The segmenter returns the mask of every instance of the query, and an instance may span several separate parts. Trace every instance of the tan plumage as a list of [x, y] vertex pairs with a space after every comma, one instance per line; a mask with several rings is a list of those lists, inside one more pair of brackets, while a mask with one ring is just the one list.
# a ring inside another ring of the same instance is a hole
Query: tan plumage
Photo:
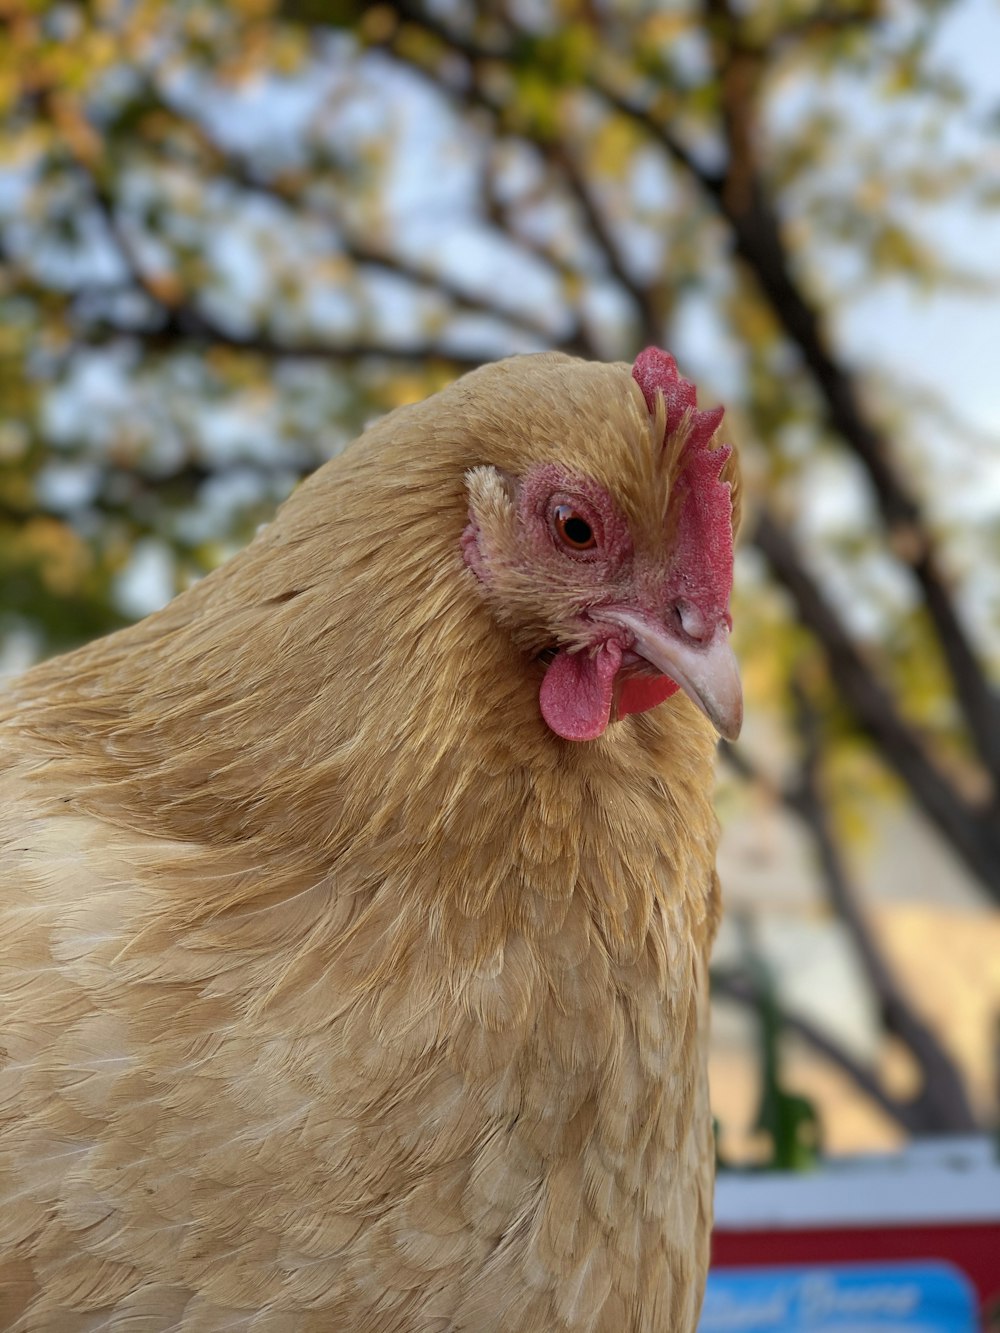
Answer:
[[429, 401], [390, 415], [299, 489], [248, 549], [147, 621], [26, 674], [8, 697], [0, 729], [0, 1328], [16, 1333], [222, 1333], [647, 1330], [686, 1333], [695, 1326], [707, 1259], [713, 1164], [704, 1057], [706, 959], [718, 912], [710, 787], [713, 729], [681, 693], [579, 745], [554, 736], [538, 714], [541, 667], [495, 615], [459, 549], [468, 514], [467, 471], [564, 461], [605, 483], [639, 524], [668, 504], [650, 460], [664, 416], [651, 418], [628, 369], [545, 355], [485, 367]]

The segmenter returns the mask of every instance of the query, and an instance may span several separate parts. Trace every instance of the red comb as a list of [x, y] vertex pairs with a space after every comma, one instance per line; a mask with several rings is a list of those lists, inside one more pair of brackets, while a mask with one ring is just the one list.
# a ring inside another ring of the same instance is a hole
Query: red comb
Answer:
[[655, 411], [656, 390], [662, 391], [666, 412], [666, 436], [670, 435], [678, 428], [685, 413], [692, 412], [692, 428], [687, 449], [703, 449], [708, 446], [724, 415], [722, 406], [702, 412], [696, 408], [697, 391], [694, 384], [680, 376], [674, 358], [667, 351], [650, 346], [638, 356], [633, 366], [632, 374], [642, 391], [648, 409], [651, 414]]
[[696, 406], [697, 391], [694, 384], [680, 376], [673, 356], [652, 346], [638, 355], [631, 373], [641, 389], [650, 414], [655, 411], [657, 390], [662, 393], [666, 412], [665, 440], [679, 428], [686, 414], [690, 414], [690, 432], [685, 444], [675, 488], [679, 510], [675, 541], [674, 569], [686, 597], [707, 614], [723, 612], [728, 606], [733, 574], [732, 506], [729, 484], [719, 481], [719, 473], [732, 452], [728, 444], [712, 450], [709, 446], [725, 412], [722, 407], [701, 411]]

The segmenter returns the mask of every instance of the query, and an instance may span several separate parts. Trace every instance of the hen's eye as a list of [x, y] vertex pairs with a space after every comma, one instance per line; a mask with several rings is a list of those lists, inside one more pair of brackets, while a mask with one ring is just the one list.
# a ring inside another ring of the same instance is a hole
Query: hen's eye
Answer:
[[553, 512], [553, 520], [556, 531], [565, 544], [576, 550], [586, 550], [594, 548], [597, 544], [596, 536], [589, 522], [569, 504], [559, 504]]

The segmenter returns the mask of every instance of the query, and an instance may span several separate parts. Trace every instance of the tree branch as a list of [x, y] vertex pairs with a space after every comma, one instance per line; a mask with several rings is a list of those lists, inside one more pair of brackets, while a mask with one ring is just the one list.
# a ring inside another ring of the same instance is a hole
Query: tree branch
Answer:
[[964, 715], [973, 742], [996, 783], [1000, 785], [1000, 705], [976, 657], [940, 568], [933, 542], [916, 501], [903, 486], [889, 462], [890, 451], [888, 443], [864, 415], [851, 377], [834, 361], [821, 334], [818, 317], [806, 303], [791, 278], [779, 235], [777, 221], [758, 196], [752, 211], [733, 220], [737, 251], [753, 270], [786, 332], [799, 348], [826, 403], [830, 423], [864, 464], [875, 490], [895, 554], [909, 566], [920, 587], [955, 688], [956, 699]]
[[[535, 146], [558, 171], [565, 183], [569, 196], [577, 205], [592, 239], [612, 274], [632, 301], [639, 316], [641, 336], [643, 343], [657, 343], [662, 335], [662, 322], [652, 292], [632, 277], [623, 263], [617, 241], [601, 212], [571, 145], [526, 132], [523, 138]], [[413, 4], [398, 0], [393, 7], [402, 18], [430, 34], [467, 62], [470, 84], [463, 95], [497, 119], [502, 108], [484, 90], [479, 79], [479, 66], [486, 61], [510, 62], [512, 54], [507, 46], [486, 47], [462, 35]], [[414, 63], [396, 47], [396, 57], [410, 64]]]
[[805, 822], [817, 851], [828, 901], [836, 916], [845, 924], [878, 1000], [886, 1027], [907, 1046], [923, 1073], [922, 1091], [910, 1104], [913, 1116], [920, 1119], [922, 1133], [973, 1132], [978, 1126], [959, 1071], [935, 1035], [910, 1004], [872, 930], [833, 833], [827, 807], [820, 790], [820, 722], [800, 685], [792, 684], [803, 751], [796, 785], [779, 789], [762, 775], [743, 750], [724, 742], [722, 749], [726, 759], [741, 776], [768, 791]]
[[723, 99], [723, 123], [729, 154], [721, 190], [712, 194], [733, 232], [736, 252], [754, 276], [786, 334], [799, 351], [822, 398], [830, 424], [865, 467], [874, 490], [895, 555], [909, 567], [921, 590], [973, 743], [990, 775], [1000, 800], [1000, 699], [988, 680], [959, 616], [920, 506], [893, 466], [890, 443], [865, 413], [852, 374], [834, 358], [817, 313], [795, 279], [777, 215], [769, 199], [756, 155], [755, 122], [763, 67], [761, 53], [741, 41], [739, 29], [726, 0], [704, 0]]
[[258, 332], [247, 334], [234, 331], [183, 304], [172, 308], [158, 326], [141, 326], [105, 320], [93, 326], [87, 339], [89, 345], [120, 339], [132, 340], [152, 350], [167, 351], [175, 349], [180, 343], [202, 343], [231, 349], [279, 361], [313, 360], [331, 362], [353, 362], [363, 360], [447, 365], [458, 371], [475, 368], [496, 359], [496, 349], [473, 349], [451, 350], [430, 342], [396, 345], [364, 340], [336, 343], [313, 339], [284, 342]]
[[469, 290], [467, 286], [426, 264], [418, 264], [395, 252], [352, 234], [342, 218], [314, 207], [303, 209], [293, 193], [278, 182], [265, 180], [247, 169], [245, 165], [212, 141], [208, 141], [213, 151], [215, 169], [243, 190], [270, 198], [286, 207], [299, 206], [298, 216], [324, 222], [334, 230], [336, 249], [354, 264], [362, 277], [365, 271], [379, 271], [401, 277], [426, 293], [446, 297], [451, 305], [450, 313], [484, 315], [501, 321], [509, 330], [535, 338], [569, 352], [582, 352], [579, 329], [575, 329], [567, 338], [558, 339], [547, 326], [517, 310], [502, 300], [498, 291], [491, 300]]
[[162, 317], [155, 327], [105, 322], [94, 331], [134, 339], [149, 347], [168, 348], [184, 341], [205, 342], [275, 359], [353, 360], [371, 358], [404, 361], [434, 360], [469, 369], [496, 358], [496, 351], [450, 351], [428, 342], [396, 346], [379, 342], [356, 341], [338, 345], [319, 339], [302, 339], [291, 343], [276, 339], [264, 332], [241, 333], [228, 327], [197, 308], [195, 304], [147, 272], [126, 228], [120, 223], [113, 200], [102, 183], [85, 167], [78, 168], [100, 213], [106, 229], [132, 282], [147, 298]]
[[594, 75], [588, 85], [610, 107], [633, 122], [665, 149], [670, 158], [713, 199], [717, 198], [723, 188], [723, 177], [704, 164], [700, 163], [697, 158], [656, 114], [650, 102], [634, 95], [627, 94], [615, 88], [606, 80]]
[[[912, 1106], [889, 1093], [875, 1071], [855, 1059], [843, 1047], [810, 1021], [802, 1016], [777, 1007], [776, 1015], [783, 1028], [803, 1039], [806, 1043], [839, 1069], [889, 1116], [912, 1134], [921, 1133], [922, 1121]], [[758, 1008], [761, 998], [755, 987], [744, 977], [732, 972], [713, 969], [711, 973], [711, 986], [714, 995], [733, 1000], [743, 1005]]]
[[612, 274], [631, 299], [640, 317], [641, 341], [643, 345], [658, 344], [662, 337], [662, 320], [651, 290], [634, 279], [624, 264], [618, 243], [602, 214], [583, 171], [570, 148], [562, 145], [550, 151], [550, 158], [558, 167], [589, 228]]
[[832, 678], [861, 723], [926, 812], [995, 900], [1000, 901], [1000, 829], [988, 808], [979, 809], [964, 800], [933, 762], [918, 737], [899, 712], [894, 701], [847, 634], [841, 622], [800, 559], [789, 536], [763, 506], [750, 540], [762, 551], [778, 581], [790, 592], [802, 622], [816, 635], [825, 650]]

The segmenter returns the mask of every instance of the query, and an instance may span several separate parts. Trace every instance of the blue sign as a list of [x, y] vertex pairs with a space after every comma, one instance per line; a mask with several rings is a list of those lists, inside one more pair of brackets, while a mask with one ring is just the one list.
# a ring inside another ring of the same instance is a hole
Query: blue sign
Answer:
[[810, 1266], [757, 1269], [717, 1270], [710, 1275], [698, 1333], [977, 1333], [976, 1299], [970, 1284], [956, 1269], [944, 1264], [902, 1263], [889, 1265]]

